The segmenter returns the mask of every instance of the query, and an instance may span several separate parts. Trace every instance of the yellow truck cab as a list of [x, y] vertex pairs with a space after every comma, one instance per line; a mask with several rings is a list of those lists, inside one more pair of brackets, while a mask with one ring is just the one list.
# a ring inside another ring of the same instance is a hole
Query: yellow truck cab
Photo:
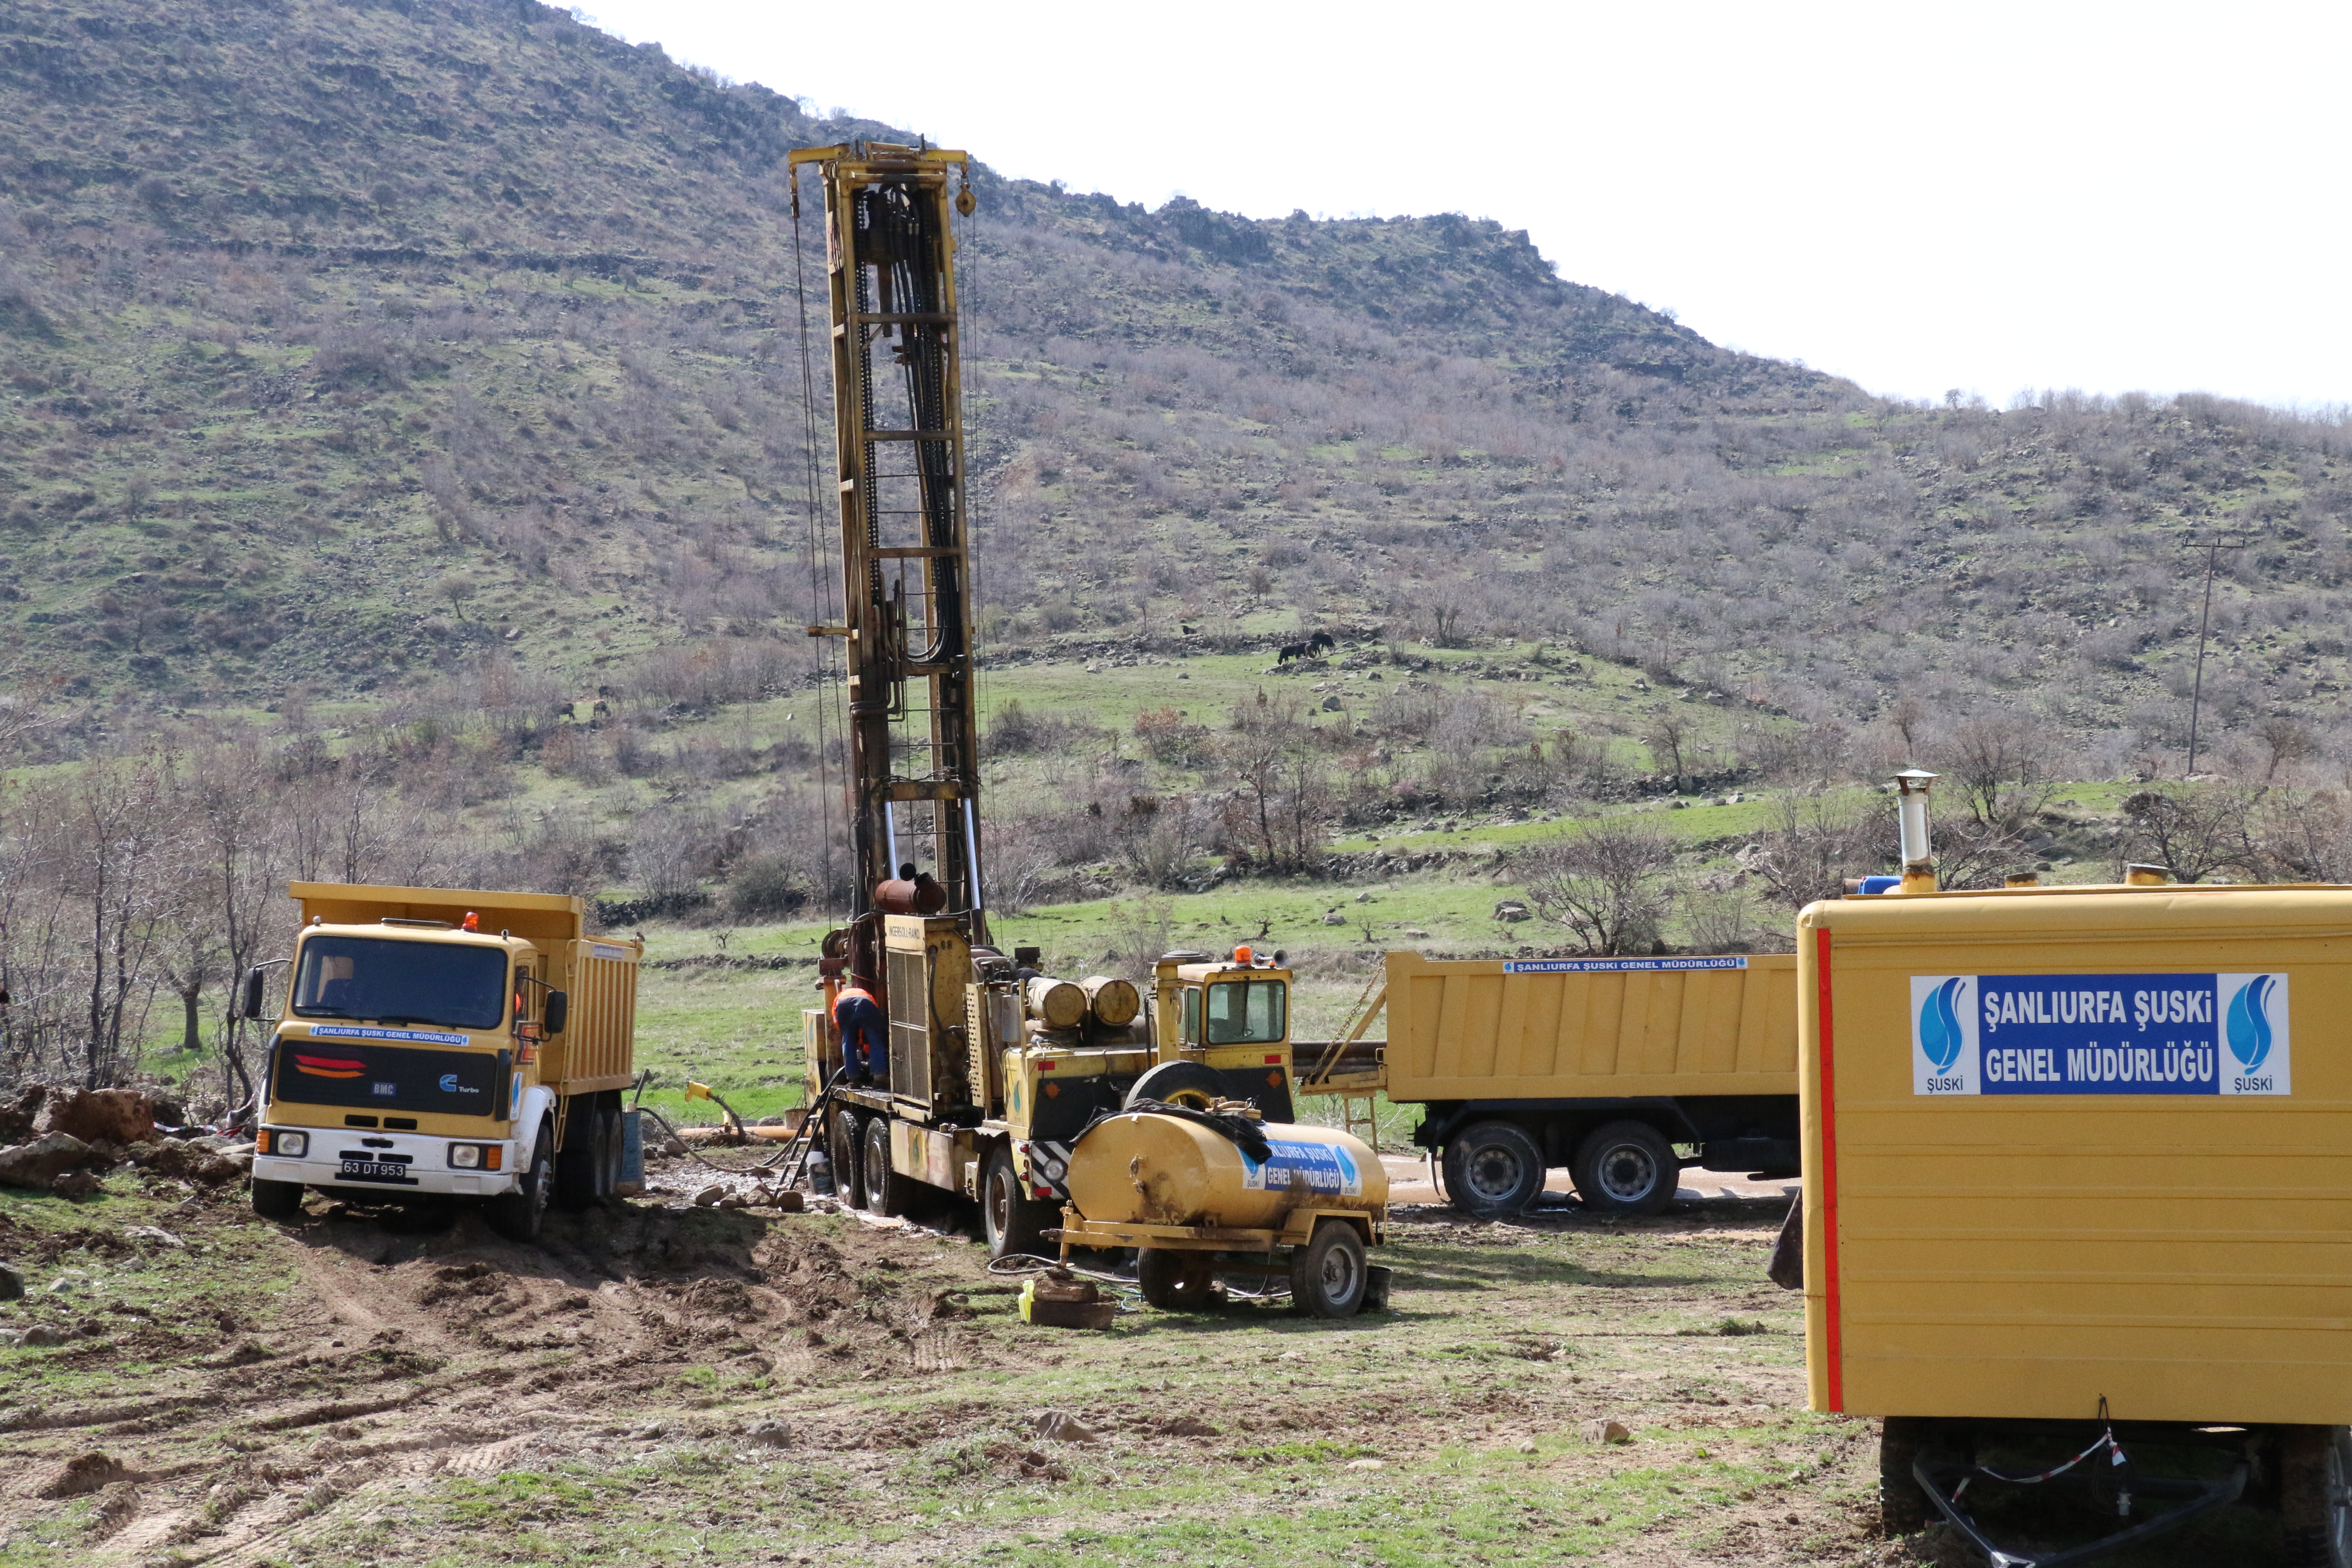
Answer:
[[575, 1210], [615, 1193], [623, 1162], [622, 1090], [631, 1082], [637, 944], [587, 935], [583, 900], [561, 895], [293, 883], [304, 921], [290, 958], [249, 972], [242, 1002], [247, 1016], [259, 1018], [270, 968], [289, 969], [265, 1069], [263, 1124], [257, 1133], [252, 1204], [264, 1217], [292, 1218], [308, 1187], [370, 1205], [451, 1196], [485, 1199], [492, 1226], [513, 1239], [534, 1240], [550, 1201]]
[[1158, 1063], [1154, 1098], [1173, 1103], [1202, 1104], [1217, 1098], [1254, 1100], [1268, 1121], [1292, 1122], [1289, 993], [1291, 972], [1244, 945], [1223, 961], [1187, 952], [1166, 954], [1155, 964], [1152, 1025]]

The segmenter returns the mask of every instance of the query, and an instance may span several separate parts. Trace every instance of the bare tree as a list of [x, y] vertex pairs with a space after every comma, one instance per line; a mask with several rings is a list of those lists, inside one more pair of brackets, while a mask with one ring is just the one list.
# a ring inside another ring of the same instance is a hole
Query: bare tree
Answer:
[[2039, 721], [2022, 714], [1975, 715], [1962, 721], [1938, 753], [1942, 770], [1979, 825], [2014, 834], [2022, 829], [2054, 797], [2058, 785], [2055, 752]]
[[2264, 857], [2253, 837], [2252, 816], [2256, 792], [2227, 785], [2174, 786], [2140, 792], [2126, 799], [2122, 809], [2129, 826], [2120, 847], [2123, 859], [2150, 861], [2166, 866], [2179, 881], [2196, 883], [2225, 869], [2258, 876]]
[[1569, 929], [1584, 951], [1599, 954], [1648, 952], [1660, 942], [1664, 921], [1678, 892], [1673, 879], [1676, 851], [1672, 837], [1627, 817], [1602, 819], [1583, 831], [1542, 844], [1523, 858], [1521, 883], [1540, 916]]
[[1739, 858], [1744, 867], [1763, 880], [1773, 900], [1794, 910], [1821, 900], [1841, 897], [1846, 879], [1883, 872], [1893, 864], [1897, 849], [1894, 816], [1871, 798], [1843, 792], [1794, 791], [1781, 795], [1775, 805], [1775, 822]]

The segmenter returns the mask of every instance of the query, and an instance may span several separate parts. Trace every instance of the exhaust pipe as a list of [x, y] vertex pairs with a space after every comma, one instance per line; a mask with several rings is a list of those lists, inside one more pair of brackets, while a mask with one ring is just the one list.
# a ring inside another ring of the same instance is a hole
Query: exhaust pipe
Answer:
[[1898, 816], [1902, 868], [1900, 892], [1906, 894], [1937, 892], [1937, 879], [1931, 850], [1927, 799], [1930, 788], [1938, 775], [1914, 768], [1893, 775], [1898, 789]]

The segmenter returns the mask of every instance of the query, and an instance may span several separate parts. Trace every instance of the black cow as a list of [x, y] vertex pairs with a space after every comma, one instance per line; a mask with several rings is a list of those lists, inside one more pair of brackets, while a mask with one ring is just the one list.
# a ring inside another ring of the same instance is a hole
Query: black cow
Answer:
[[1328, 631], [1318, 631], [1308, 640], [1307, 646], [1311, 652], [1318, 654], [1331, 651], [1336, 646], [1335, 638]]
[[1277, 664], [1286, 663], [1294, 659], [1302, 659], [1308, 657], [1309, 645], [1303, 642], [1282, 646], [1277, 651]]

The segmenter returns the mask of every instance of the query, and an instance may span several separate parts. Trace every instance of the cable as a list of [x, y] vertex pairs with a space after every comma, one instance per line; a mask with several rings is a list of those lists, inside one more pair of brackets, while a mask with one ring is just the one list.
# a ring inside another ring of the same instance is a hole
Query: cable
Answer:
[[[803, 470], [808, 562], [812, 594], [812, 626], [824, 624], [824, 595], [819, 567], [816, 428], [804, 272], [804, 250], [800, 224], [799, 170], [793, 170], [792, 214], [803, 429]], [[829, 773], [827, 763], [826, 718], [832, 704], [828, 637], [817, 637], [816, 731], [821, 808], [824, 888], [820, 894], [820, 904], [829, 908], [833, 869]]]

